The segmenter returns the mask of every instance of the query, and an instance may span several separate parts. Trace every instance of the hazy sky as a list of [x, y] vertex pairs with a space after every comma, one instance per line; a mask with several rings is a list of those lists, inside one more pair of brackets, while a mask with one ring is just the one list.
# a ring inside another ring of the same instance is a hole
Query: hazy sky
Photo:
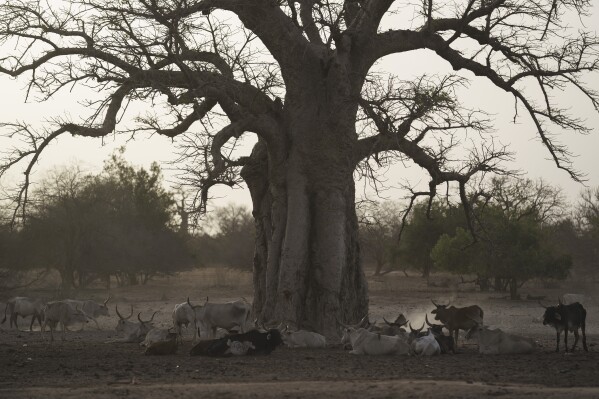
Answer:
[[[511, 149], [516, 152], [516, 162], [511, 166], [527, 172], [527, 177], [536, 178], [541, 177], [553, 184], [562, 186], [570, 199], [574, 199], [583, 187], [571, 180], [566, 172], [557, 169], [549, 157], [549, 153], [539, 140], [528, 116], [522, 110], [515, 124], [512, 120], [514, 113], [513, 97], [504, 93], [483, 79], [473, 78], [472, 74], [464, 73], [467, 77], [472, 78], [470, 86], [462, 92], [465, 104], [485, 110], [493, 115], [496, 135], [502, 143], [511, 145]], [[158, 136], [139, 136], [135, 141], [127, 141], [128, 137], [120, 135], [106, 137], [104, 141], [73, 137], [65, 134], [45, 151], [37, 168], [36, 178], [43, 175], [43, 171], [54, 166], [78, 162], [92, 171], [100, 169], [103, 161], [119, 146], [127, 144], [126, 158], [135, 164], [146, 166], [156, 160], [167, 167], [166, 163], [174, 158], [172, 140]], [[2, 92], [0, 99], [0, 122], [26, 121], [38, 127], [43, 126], [43, 122], [57, 116], [69, 116], [87, 115], [88, 110], [77, 102], [89, 95], [85, 90], [63, 91], [54, 100], [43, 103], [36, 103], [31, 99], [25, 104], [25, 77], [15, 80], [0, 75], [0, 85]], [[587, 120], [587, 124], [595, 129], [592, 134], [584, 136], [552, 129], [577, 157], [573, 159], [575, 168], [586, 174], [588, 186], [599, 186], [599, 115], [583, 97], [573, 90], [560, 94], [559, 102], [570, 105], [572, 114]], [[422, 51], [385, 58], [379, 67], [397, 74], [405, 80], [424, 73], [435, 74], [451, 72], [449, 65], [433, 54]], [[399, 164], [386, 172], [385, 177], [388, 186], [396, 187], [405, 179], [418, 182], [425, 187], [427, 180], [426, 175], [416, 166]], [[250, 205], [248, 190], [233, 190], [226, 188], [213, 192], [218, 198], [214, 205], [220, 205], [233, 201]], [[599, 27], [599, 0], [594, 0], [593, 15], [586, 22], [588, 28]], [[405, 193], [391, 188], [383, 194], [389, 199], [400, 199]], [[587, 79], [594, 90], [599, 90], [599, 74], [595, 73]], [[20, 176], [16, 170], [8, 179], [1, 180], [0, 184], [7, 186]], [[0, 139], [0, 147], [3, 151], [8, 143], [6, 139]], [[144, 112], [143, 108], [134, 107], [129, 113]], [[173, 175], [166, 171], [167, 178]], [[7, 49], [0, 47], [0, 53]], [[362, 187], [359, 182], [358, 191]]]

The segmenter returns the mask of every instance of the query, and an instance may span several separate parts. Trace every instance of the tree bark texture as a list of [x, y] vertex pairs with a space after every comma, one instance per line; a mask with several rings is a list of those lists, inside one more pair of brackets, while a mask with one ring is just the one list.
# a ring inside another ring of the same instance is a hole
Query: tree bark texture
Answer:
[[[300, 327], [311, 328], [330, 336], [337, 335], [338, 321], [357, 321], [368, 313], [367, 283], [361, 266], [357, 218], [355, 210], [355, 186], [353, 178], [354, 165], [352, 153], [356, 138], [352, 116], [339, 115], [341, 107], [332, 112], [328, 108], [331, 102], [308, 101], [304, 98], [293, 109], [293, 98], [286, 101], [292, 109], [287, 114], [290, 139], [286, 158], [275, 167], [264, 142], [259, 142], [254, 149], [252, 160], [260, 159], [244, 167], [242, 175], [251, 191], [256, 229], [256, 247], [254, 259], [254, 316], [266, 321], [289, 321]], [[355, 112], [355, 107], [345, 112]]]

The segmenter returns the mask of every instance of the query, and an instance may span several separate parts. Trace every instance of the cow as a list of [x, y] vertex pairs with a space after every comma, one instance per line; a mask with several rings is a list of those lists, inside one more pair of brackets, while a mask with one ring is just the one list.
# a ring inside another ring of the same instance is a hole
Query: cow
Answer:
[[189, 324], [194, 323], [194, 328], [193, 341], [195, 341], [196, 333], [195, 322], [195, 318], [194, 311], [190, 304], [183, 302], [185, 303], [176, 304], [172, 313], [173, 325], [178, 337], [179, 343], [183, 343], [182, 332], [182, 326], [188, 328]]
[[139, 323], [129, 321], [133, 314], [133, 307], [131, 304], [131, 311], [130, 315], [126, 317], [122, 316], [118, 310], [118, 306], [115, 306], [115, 311], [119, 318], [119, 320], [115, 329], [123, 338], [115, 339], [105, 342], [108, 343], [140, 343], [145, 339], [146, 335], [153, 327], [152, 323], [155, 315], [158, 312], [154, 312], [150, 320], [144, 322], [141, 318], [141, 311], [137, 316]]
[[[177, 332], [170, 332], [170, 330], [157, 330], [161, 333], [154, 332], [158, 329], [152, 329], [146, 336], [146, 341], [149, 342], [144, 353], [146, 355], [171, 355], [176, 354], [178, 347]], [[153, 336], [149, 341], [148, 338], [151, 334]], [[166, 335], [161, 334], [166, 331]]]
[[565, 332], [564, 343], [566, 352], [568, 352], [568, 331], [573, 331], [575, 339], [572, 349], [573, 352], [579, 340], [579, 327], [582, 331], [583, 350], [588, 351], [586, 340], [586, 309], [578, 302], [572, 304], [564, 305], [558, 298], [558, 306], [545, 306], [540, 302], [538, 303], [546, 309], [543, 318], [543, 324], [553, 326], [556, 330], [556, 352], [559, 352], [559, 343], [562, 330]]
[[66, 301], [54, 301], [52, 302], [48, 302], [43, 309], [44, 319], [41, 329], [42, 338], [44, 335], [46, 326], [49, 326], [51, 335], [51, 341], [54, 341], [53, 332], [59, 322], [62, 327], [62, 335], [61, 339], [65, 341], [65, 334], [66, 326], [75, 323], [86, 323], [89, 321], [89, 317], [76, 305], [74, 306], [70, 303]]
[[326, 339], [323, 335], [313, 332], [305, 330], [299, 330], [297, 331], [284, 331], [282, 334], [283, 343], [290, 348], [326, 348]]
[[478, 324], [482, 324], [484, 315], [483, 311], [479, 306], [475, 305], [459, 308], [453, 306], [449, 307], [449, 303], [446, 305], [439, 305], [431, 300], [436, 307], [437, 308], [430, 312], [435, 315], [435, 320], [441, 321], [449, 331], [449, 335], [452, 336], [455, 334], [455, 344], [458, 344], [459, 329], [466, 331], [470, 330]]
[[402, 313], [400, 313], [394, 322], [390, 322], [383, 317], [383, 319], [386, 325], [381, 327], [376, 331], [383, 335], [395, 336], [400, 335], [406, 332], [405, 327], [408, 323], [408, 321]]
[[100, 329], [99, 325], [96, 319], [101, 316], [109, 317], [109, 311], [107, 305], [108, 302], [111, 298], [110, 294], [107, 299], [101, 304], [91, 300], [76, 300], [70, 299], [64, 300], [70, 303], [79, 307], [95, 324], [97, 329]]
[[222, 338], [204, 341], [200, 342], [191, 349], [190, 356], [211, 356], [215, 357], [222, 356], [257, 355], [265, 355], [269, 354], [277, 347], [283, 343], [280, 331], [276, 329], [272, 329], [263, 332], [252, 330], [245, 333], [228, 335]]
[[31, 331], [36, 318], [41, 329], [42, 324], [44, 303], [42, 300], [25, 297], [13, 297], [6, 303], [4, 317], [1, 323], [2, 325], [6, 322], [8, 310], [11, 313], [10, 318], [9, 325], [11, 329], [13, 325], [18, 329], [18, 315], [23, 318], [31, 316], [32, 317], [29, 330]]
[[199, 331], [206, 331], [208, 338], [214, 338], [218, 327], [229, 330], [238, 328], [240, 333], [244, 333], [249, 327], [249, 318], [251, 311], [251, 306], [247, 301], [243, 300], [219, 304], [206, 302], [204, 305], [192, 305], [188, 297], [187, 302], [194, 311], [195, 322], [199, 327]]
[[439, 345], [441, 350], [441, 354], [455, 353], [455, 342], [453, 336], [448, 336], [443, 334], [443, 329], [445, 326], [441, 324], [433, 324], [428, 321], [427, 314], [425, 317], [425, 321], [429, 328], [433, 333]]
[[168, 340], [171, 334], [175, 334], [176, 337], [176, 333], [171, 332], [172, 327], [167, 329], [152, 328], [145, 336], [143, 341], [139, 345], [148, 347], [152, 345], [153, 343], [160, 342]]
[[360, 355], [399, 355], [408, 354], [410, 350], [410, 346], [402, 337], [396, 336], [388, 336], [375, 333], [363, 328], [358, 328], [346, 327], [343, 332], [341, 343], [344, 344], [350, 343], [352, 347], [351, 354]]
[[499, 329], [490, 329], [486, 326], [478, 325], [468, 331], [466, 335], [466, 339], [477, 338], [478, 340], [479, 354], [525, 354], [533, 352], [536, 346], [535, 342], [529, 338], [507, 333]]
[[433, 333], [432, 329], [429, 329], [427, 334], [413, 339], [410, 345], [413, 353], [420, 356], [432, 356], [441, 354], [441, 349]]

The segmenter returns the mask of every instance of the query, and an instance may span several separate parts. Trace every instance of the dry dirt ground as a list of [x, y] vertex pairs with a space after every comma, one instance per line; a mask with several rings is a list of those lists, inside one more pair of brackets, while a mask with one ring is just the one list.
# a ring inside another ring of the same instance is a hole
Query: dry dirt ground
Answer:
[[[5, 323], [0, 331], [0, 398], [110, 398], [114, 397], [149, 398], [175, 397], [180, 398], [320, 398], [325, 396], [331, 399], [352, 397], [367, 398], [471, 398], [490, 397], [563, 398], [599, 398], [599, 318], [592, 285], [585, 286], [589, 353], [578, 351], [572, 354], [555, 353], [555, 332], [539, 322], [543, 309], [534, 301], [509, 301], [496, 294], [468, 291], [466, 287], [430, 288], [421, 278], [389, 275], [370, 280], [371, 319], [393, 318], [401, 311], [419, 327], [426, 311], [432, 310], [431, 297], [440, 303], [450, 301], [457, 306], [478, 303], [485, 309], [485, 324], [534, 338], [540, 345], [536, 353], [529, 355], [508, 355], [486, 356], [477, 354], [474, 342], [460, 341], [460, 353], [432, 358], [353, 356], [338, 347], [316, 350], [278, 349], [269, 356], [230, 358], [202, 358], [188, 356], [191, 335], [175, 356], [146, 357], [137, 344], [108, 344], [103, 342], [116, 337], [113, 330], [117, 319], [113, 309], [111, 317], [99, 319], [102, 331], [89, 324], [83, 331], [67, 333], [67, 341], [50, 344], [43, 340], [39, 331], [25, 331], [29, 323], [22, 323], [21, 331], [9, 330]], [[156, 321], [159, 326], [170, 326], [172, 308], [188, 295], [199, 304], [209, 295], [211, 301], [224, 301], [242, 296], [251, 300], [250, 275], [231, 271], [204, 270], [187, 273], [175, 278], [152, 281], [147, 286], [111, 289], [113, 300], [124, 314], [130, 305], [146, 319], [157, 309]], [[522, 292], [556, 298], [559, 293], [573, 292], [571, 287], [549, 290], [526, 286]], [[78, 292], [77, 297], [99, 299], [107, 294], [103, 289]], [[39, 289], [26, 294], [50, 298], [53, 292]]]

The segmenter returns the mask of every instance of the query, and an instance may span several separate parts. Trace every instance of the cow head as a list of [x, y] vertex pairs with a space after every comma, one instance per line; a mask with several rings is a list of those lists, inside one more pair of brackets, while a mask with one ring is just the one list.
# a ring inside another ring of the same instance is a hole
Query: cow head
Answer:
[[115, 309], [116, 313], [119, 318], [119, 320], [115, 329], [117, 332], [121, 333], [125, 332], [126, 329], [127, 331], [127, 325], [129, 325], [134, 324], [128, 320], [132, 317], [133, 313], [133, 307], [131, 304], [131, 310], [130, 315], [126, 317], [122, 316], [118, 310], [118, 305], [115, 305]]
[[411, 324], [409, 324], [410, 332], [408, 338], [410, 340], [412, 340], [420, 337], [423, 336], [422, 331], [424, 327], [424, 322], [423, 325], [418, 329], [414, 329]]
[[431, 302], [435, 305], [435, 309], [430, 312], [435, 315], [435, 320], [443, 321], [444, 316], [448, 307], [450, 303], [449, 301], [446, 305], [440, 305], [435, 302], [431, 298]]
[[351, 344], [351, 335], [357, 330], [361, 328], [368, 328], [364, 326], [372, 327], [368, 319], [368, 313], [355, 325], [349, 325], [342, 323], [337, 317], [337, 323], [342, 327], [341, 331], [342, 335], [341, 342], [342, 346], [345, 347]]
[[443, 335], [443, 331], [442, 331], [445, 326], [444, 324], [433, 324], [428, 321], [428, 317], [429, 316], [425, 315], [425, 321], [434, 335]]
[[140, 324], [139, 331], [140, 336], [144, 336], [153, 328], [153, 324], [152, 323], [156, 313], [158, 313], [159, 312], [155, 311], [150, 319], [146, 321], [143, 321], [140, 316], [141, 316], [141, 312], [139, 312], [137, 317]]
[[111, 295], [109, 295], [107, 299], [100, 305], [95, 313], [95, 316], [104, 316], [109, 317], [109, 310], [107, 304], [110, 299], [111, 299]]
[[547, 325], [554, 326], [558, 325], [563, 324], [562, 315], [559, 308], [563, 306], [560, 301], [558, 306], [545, 306], [539, 301], [540, 305], [546, 309], [543, 316], [543, 325]]

